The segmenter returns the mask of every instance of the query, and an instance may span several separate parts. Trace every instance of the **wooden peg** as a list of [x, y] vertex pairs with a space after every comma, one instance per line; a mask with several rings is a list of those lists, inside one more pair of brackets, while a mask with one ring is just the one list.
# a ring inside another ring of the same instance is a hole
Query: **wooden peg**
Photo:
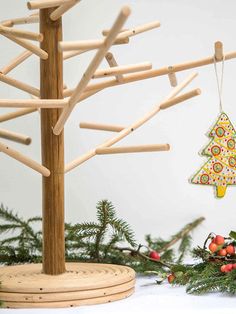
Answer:
[[170, 83], [171, 86], [173, 87], [177, 86], [177, 80], [175, 72], [173, 72], [173, 68], [174, 67], [170, 66], [168, 68], [169, 71], [168, 76]]
[[[99, 39], [97, 40], [91, 40], [73, 41], [59, 42], [59, 50], [62, 51], [77, 51], [75, 50], [83, 51], [87, 51], [97, 49], [102, 47], [106, 44], [104, 44], [104, 39]], [[115, 40], [113, 44], [114, 45], [126, 44], [129, 43], [129, 39], [126, 37], [127, 38], [123, 38]]]
[[98, 148], [96, 149], [95, 153], [99, 155], [110, 154], [129, 153], [149, 152], [160, 151], [169, 151], [170, 149], [170, 145], [168, 144], [151, 144], [149, 145], [129, 146], [112, 147]]
[[25, 135], [17, 133], [3, 129], [0, 129], [0, 138], [5, 138], [5, 139], [13, 141], [19, 143], [23, 144], [28, 145], [31, 143], [31, 138]]
[[5, 75], [0, 73], [0, 81], [1, 81], [16, 88], [24, 91], [30, 94], [32, 94], [38, 97], [40, 96], [40, 92], [39, 89], [38, 89], [20, 81], [12, 78], [12, 77]]
[[91, 79], [94, 73], [95, 72], [116, 38], [119, 31], [123, 26], [131, 12], [128, 6], [123, 7], [112, 28], [111, 31], [106, 38], [104, 44], [97, 52], [84, 74], [81, 80], [75, 89], [75, 90], [70, 98], [68, 106], [63, 110], [61, 115], [53, 130], [54, 134], [56, 135], [60, 134], [69, 116], [80, 97]]
[[91, 51], [89, 50], [77, 50], [73, 51], [67, 51], [63, 53], [63, 60], [66, 60], [71, 58], [75, 56], [77, 56], [84, 53], [88, 51]]
[[[108, 29], [106, 29], [102, 31], [103, 36], [107, 36], [107, 34], [108, 34], [110, 30]], [[126, 31], [130, 30], [126, 28], [122, 29], [121, 29], [119, 33], [121, 33], [125, 31]]]
[[103, 78], [109, 76], [115, 76], [121, 74], [133, 73], [136, 72], [148, 70], [152, 68], [152, 64], [149, 62], [142, 62], [144, 63], [132, 64], [121, 66], [115, 66], [111, 68], [105, 69], [98, 69], [94, 74], [92, 77], [93, 78]]
[[43, 35], [41, 34], [36, 33], [24, 30], [21, 30], [8, 27], [2, 26], [0, 24], [0, 34], [9, 34], [20, 38], [32, 40], [42, 42], [43, 39]]
[[56, 9], [51, 13], [50, 18], [51, 20], [56, 21], [58, 19], [65, 13], [74, 6], [82, 0], [71, 0], [69, 3], [63, 4]]
[[[27, 24], [31, 24], [38, 23], [39, 21], [39, 15], [37, 14], [33, 14], [35, 15], [31, 15], [26, 17], [19, 18], [15, 18], [11, 20], [12, 24], [12, 26], [17, 25]], [[7, 26], [9, 25], [5, 25], [3, 24], [1, 25]]]
[[19, 108], [62, 108], [68, 105], [68, 100], [64, 99], [0, 99], [0, 107]]
[[22, 109], [15, 111], [7, 113], [0, 115], [0, 122], [4, 122], [10, 120], [26, 115], [34, 112], [38, 110], [34, 108], [30, 109], [32, 108], [27, 109], [29, 108], [25, 109]]
[[31, 1], [27, 2], [27, 6], [29, 10], [42, 9], [48, 8], [55, 7], [65, 4], [67, 4], [71, 2], [71, 0], [41, 0], [37, 1]]
[[19, 152], [0, 142], [0, 151], [24, 164], [29, 167], [42, 174], [42, 175], [47, 177], [50, 176], [50, 170], [45, 167], [41, 165], [35, 161]]
[[27, 50], [26, 50], [11, 61], [10, 62], [10, 63], [1, 69], [0, 68], [0, 73], [4, 74], [5, 75], [9, 73], [9, 72], [15, 68], [24, 61], [32, 55], [32, 52]]
[[125, 128], [124, 126], [116, 125], [102, 124], [86, 122], [81, 122], [79, 126], [80, 126], [80, 128], [90, 129], [97, 130], [108, 131], [115, 132], [119, 132]]
[[[113, 68], [113, 67], [117, 67], [118, 65], [112, 53], [110, 52], [108, 52], [105, 57], [107, 62], [108, 62], [109, 66]], [[115, 76], [117, 81], [120, 82], [124, 81], [123, 80], [123, 75], [121, 74], [116, 74]]]
[[216, 61], [221, 61], [223, 58], [223, 46], [222, 42], [218, 41], [216, 42], [215, 43], [215, 57]]
[[13, 20], [3, 20], [5, 21], [1, 21], [0, 24], [0, 25], [8, 27], [12, 27], [14, 25], [12, 21]]
[[28, 40], [21, 39], [9, 34], [3, 34], [3, 36], [7, 37], [9, 39], [19, 45], [30, 51], [41, 58], [41, 59], [45, 60], [49, 57], [48, 56], [47, 52], [46, 52], [40, 48], [27, 41]]

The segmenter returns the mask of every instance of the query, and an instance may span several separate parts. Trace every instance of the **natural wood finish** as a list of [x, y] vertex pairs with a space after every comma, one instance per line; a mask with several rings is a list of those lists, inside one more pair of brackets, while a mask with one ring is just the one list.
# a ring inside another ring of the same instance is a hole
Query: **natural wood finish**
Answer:
[[19, 143], [23, 144], [28, 145], [31, 143], [31, 138], [28, 136], [14, 132], [3, 129], [0, 129], [0, 138], [5, 138], [5, 139], [13, 141]]
[[[117, 39], [123, 39], [125, 38], [134, 36], [147, 31], [160, 27], [160, 22], [158, 21], [152, 21], [154, 22], [147, 23], [136, 27], [132, 29], [129, 29], [119, 33], [119, 36], [118, 34]], [[107, 33], [107, 30], [105, 30], [102, 33], [105, 37]]]
[[[41, 142], [42, 162], [44, 166], [50, 169], [52, 175], [48, 178], [43, 178], [43, 272], [52, 275], [57, 275], [65, 272], [65, 251], [64, 228], [64, 136], [63, 132], [58, 136], [54, 135], [52, 129], [61, 114], [61, 109], [41, 109]], [[58, 42], [62, 40], [62, 23], [61, 18], [54, 23], [49, 17], [54, 8], [40, 10], [40, 31], [43, 35], [44, 39], [40, 47], [48, 53], [48, 60], [40, 60], [40, 91], [42, 99], [61, 99], [63, 94], [63, 76], [62, 55], [58, 50]]]
[[4, 122], [7, 121], [23, 116], [34, 112], [38, 110], [33, 108], [34, 109], [29, 108], [31, 109], [22, 109], [15, 111], [7, 113], [0, 115], [0, 122]]
[[[61, 100], [55, 99], [0, 99], [0, 108], [2, 107], [15, 108], [44, 108], [48, 109], [51, 108], [64, 108], [68, 104], [68, 100], [64, 99], [59, 99]], [[0, 79], [1, 81], [1, 77]]]
[[[91, 50], [98, 49], [104, 46], [105, 44], [105, 40], [103, 39], [101, 39], [96, 40], [91, 40], [71, 41], [64, 41], [59, 43], [59, 49], [62, 51], [75, 51], [77, 50], [86, 52]], [[121, 39], [116, 39], [113, 43], [112, 45], [118, 45], [130, 43], [128, 38], [123, 38]]]
[[109, 76], [115, 76], [121, 74], [134, 73], [132, 72], [144, 71], [152, 68], [152, 64], [149, 62], [142, 62], [144, 63], [131, 64], [120, 66], [115, 66], [111, 68], [105, 69], [98, 69], [94, 74], [92, 77], [93, 78], [103, 78]]
[[31, 1], [27, 2], [27, 6], [29, 10], [41, 9], [50, 8], [62, 5], [62, 4], [66, 4], [70, 3], [71, 0], [41, 0], [37, 1]]
[[170, 149], [170, 145], [168, 144], [150, 144], [148, 145], [129, 146], [111, 147], [97, 148], [95, 152], [95, 153], [99, 155], [110, 154], [131, 153], [147, 152], [162, 151], [169, 151]]
[[215, 59], [218, 61], [222, 61], [223, 57], [223, 46], [222, 42], [218, 41], [214, 43], [216, 44], [214, 46], [215, 50]]
[[35, 96], [39, 97], [40, 95], [40, 91], [36, 88], [29, 85], [18, 80], [14, 79], [11, 77], [0, 73], [0, 81], [5, 83], [9, 85], [24, 91]]
[[[110, 67], [114, 67], [118, 66], [118, 65], [112, 53], [110, 52], [108, 52], [105, 57]], [[123, 75], [121, 74], [116, 74], [115, 76], [117, 81], [120, 82], [122, 82], [123, 78]]]
[[14, 25], [29, 24], [38, 23], [39, 21], [39, 16], [37, 15], [31, 15], [29, 16], [20, 18], [16, 18], [9, 20], [0, 22], [1, 25], [9, 27], [13, 27]]
[[48, 56], [47, 52], [41, 49], [30, 42], [26, 40], [18, 38], [12, 35], [8, 34], [1, 34], [17, 44], [21, 46], [30, 51], [42, 59], [44, 59], [44, 60], [48, 58]]
[[172, 106], [182, 102], [191, 98], [197, 96], [201, 94], [201, 90], [198, 88], [197, 88], [179, 96], [168, 100], [160, 104], [160, 109], [166, 109]]
[[89, 50], [78, 50], [74, 51], [67, 51], [63, 53], [63, 60], [67, 60], [73, 57], [84, 53], [88, 51], [91, 51]]
[[115, 40], [119, 31], [122, 27], [130, 14], [130, 8], [126, 6], [123, 7], [112, 28], [111, 31], [106, 38], [104, 42], [104, 46], [101, 47], [97, 52], [95, 56], [89, 65], [83, 76], [81, 80], [77, 86], [69, 101], [69, 105], [64, 109], [60, 117], [53, 130], [54, 134], [59, 135], [62, 130], [69, 116], [80, 97], [85, 89], [94, 73], [97, 69], [106, 54]]
[[82, 0], [71, 0], [68, 4], [64, 4], [55, 9], [50, 15], [51, 20], [56, 21], [58, 19], [65, 13], [74, 6]]
[[[133, 82], [137, 81], [151, 78], [159, 76], [166, 75], [169, 73], [168, 67], [162, 67], [164, 68], [157, 69], [153, 69], [141, 72], [139, 72], [131, 74], [124, 75], [123, 81], [118, 83], [116, 79], [109, 79], [104, 82], [98, 82], [89, 84], [86, 88], [85, 91], [93, 90], [102, 89], [110, 87]], [[184, 71], [189, 69], [207, 65], [214, 63], [214, 57], [210, 57], [194, 61], [187, 62], [174, 65], [172, 67], [173, 72], [177, 72]], [[225, 56], [225, 60], [229, 60], [235, 58], [236, 58], [236, 51], [228, 53], [227, 53], [223, 56]], [[67, 90], [67, 92], [65, 96], [71, 96], [74, 91], [74, 89], [69, 89], [71, 90]]]
[[171, 86], [173, 87], [177, 86], [177, 80], [176, 75], [173, 71], [172, 69], [174, 68], [171, 66], [168, 67], [169, 71], [168, 76], [170, 83]]
[[67, 263], [66, 266], [67, 271], [61, 275], [55, 276], [50, 276], [42, 273], [42, 264], [32, 264], [2, 267], [0, 269], [1, 282], [0, 293], [0, 299], [4, 301], [4, 307], [17, 308], [25, 308], [68, 307], [81, 305], [96, 304], [114, 301], [129, 296], [133, 291], [135, 283], [135, 273], [130, 267], [116, 265], [88, 263]]
[[86, 122], [82, 122], [79, 124], [80, 128], [90, 129], [106, 131], [117, 132], [119, 132], [125, 128], [124, 126], [116, 125], [104, 124], [94, 123]]
[[[65, 170], [66, 173], [88, 160], [96, 155], [96, 149], [100, 148], [109, 147], [118, 142], [128, 135], [141, 126], [157, 114], [161, 109], [161, 104], [163, 107], [166, 102], [169, 103], [170, 101], [173, 106], [174, 99], [172, 100], [175, 97], [175, 102], [176, 101], [179, 102], [179, 97], [176, 97], [175, 96], [182, 90], [196, 77], [197, 73], [194, 73], [190, 75], [171, 91], [169, 95], [161, 102], [153, 107], [151, 111], [149, 111], [146, 115], [121, 131], [115, 136], [114, 137], [110, 139], [105, 141], [105, 142], [81, 156], [77, 158], [68, 164], [66, 165]], [[182, 99], [183, 97], [184, 93], [181, 97]]]
[[0, 142], [0, 152], [2, 152], [11, 157], [14, 159], [15, 159], [29, 167], [40, 173], [44, 176], [50, 176], [50, 170], [45, 167], [41, 165], [35, 161], [19, 152]]
[[43, 38], [42, 34], [40, 34], [32, 32], [25, 30], [21, 30], [8, 27], [2, 26], [0, 24], [0, 34], [7, 34], [15, 36], [20, 38], [37, 41], [41, 42], [43, 39]]
[[7, 75], [5, 74], [7, 74], [15, 68], [20, 64], [30, 57], [32, 54], [32, 52], [27, 50], [20, 54], [12, 60], [11, 60], [9, 64], [8, 64], [4, 67], [1, 70], [0, 68], [0, 73]]

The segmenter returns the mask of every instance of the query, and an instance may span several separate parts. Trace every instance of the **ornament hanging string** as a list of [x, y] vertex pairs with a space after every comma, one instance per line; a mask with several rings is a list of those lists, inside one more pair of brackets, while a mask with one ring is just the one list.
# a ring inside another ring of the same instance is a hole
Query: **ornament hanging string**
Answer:
[[219, 98], [219, 102], [220, 112], [223, 112], [222, 98], [223, 84], [224, 70], [224, 66], [225, 56], [223, 55], [221, 70], [221, 74], [220, 77], [221, 75], [220, 79], [219, 76], [217, 68], [217, 62], [215, 56], [214, 57], [214, 66], [216, 78], [218, 91]]

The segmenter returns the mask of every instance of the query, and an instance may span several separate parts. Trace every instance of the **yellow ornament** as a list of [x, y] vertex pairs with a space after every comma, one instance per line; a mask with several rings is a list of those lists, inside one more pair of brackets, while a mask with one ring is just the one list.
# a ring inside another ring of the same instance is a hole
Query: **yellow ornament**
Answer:
[[210, 157], [208, 160], [201, 168], [191, 179], [191, 183], [196, 184], [206, 185], [210, 185], [215, 186], [216, 190], [216, 197], [220, 198], [224, 197], [228, 185], [236, 185], [236, 155], [235, 142], [236, 132], [234, 128], [227, 115], [223, 112], [222, 112], [213, 127], [207, 135], [212, 139], [210, 143], [202, 150], [201, 155]]

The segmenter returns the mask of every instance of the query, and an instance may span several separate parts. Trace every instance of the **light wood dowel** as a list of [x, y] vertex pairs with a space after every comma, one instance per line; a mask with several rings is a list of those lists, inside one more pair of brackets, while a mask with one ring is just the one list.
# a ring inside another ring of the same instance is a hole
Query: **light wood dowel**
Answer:
[[43, 38], [42, 34], [40, 34], [32, 32], [25, 30], [21, 30], [8, 27], [2, 26], [0, 24], [0, 34], [7, 34], [15, 36], [20, 38], [37, 41], [41, 42], [43, 39]]
[[170, 145], [168, 144], [151, 144], [149, 145], [129, 146], [112, 147], [98, 148], [96, 149], [95, 153], [99, 155], [110, 154], [130, 153], [148, 152], [161, 151], [169, 151], [170, 149]]
[[19, 45], [30, 51], [42, 59], [44, 59], [44, 60], [48, 58], [48, 56], [47, 52], [46, 52], [40, 48], [36, 46], [30, 42], [26, 41], [28, 40], [21, 39], [9, 34], [3, 34], [3, 36], [7, 37], [9, 39]]
[[[72, 41], [64, 41], [59, 43], [59, 47], [60, 51], [74, 51], [79, 50], [84, 51], [88, 51], [100, 48], [104, 46], [104, 39], [100, 39], [96, 40], [92, 40]], [[114, 41], [113, 45], [118, 45], [130, 43], [128, 38], [123, 38], [125, 39], [118, 39]]]
[[172, 66], [170, 66], [168, 67], [169, 71], [168, 76], [170, 83], [171, 86], [173, 87], [177, 86], [177, 80], [176, 75], [172, 70]]
[[62, 130], [69, 116], [73, 109], [89, 82], [94, 73], [97, 69], [104, 57], [115, 40], [117, 35], [119, 31], [122, 27], [130, 14], [130, 8], [125, 6], [122, 9], [111, 30], [111, 31], [105, 40], [104, 46], [99, 49], [96, 54], [92, 61], [83, 75], [82, 79], [77, 86], [69, 101], [69, 105], [64, 109], [58, 121], [53, 130], [54, 134], [59, 135]]
[[142, 63], [132, 64], [120, 66], [115, 66], [111, 68], [105, 69], [98, 69], [94, 74], [92, 77], [93, 78], [103, 78], [107, 76], [113, 76], [121, 74], [134, 73], [132, 72], [144, 71], [152, 68], [152, 64], [149, 62], [144, 62]]
[[12, 21], [13, 20], [3, 20], [5, 21], [1, 21], [0, 24], [0, 25], [8, 27], [12, 27], [14, 25]]
[[42, 174], [42, 175], [47, 177], [50, 176], [50, 171], [45, 167], [33, 160], [19, 152], [2, 143], [0, 143], [0, 151], [24, 164], [29, 167]]
[[217, 61], [221, 61], [223, 58], [223, 46], [222, 42], [218, 41], [216, 41], [214, 46], [215, 48], [215, 57]]
[[34, 112], [38, 110], [36, 109], [30, 109], [32, 108], [28, 109], [28, 108], [26, 109], [22, 109], [15, 111], [7, 113], [0, 115], [0, 122], [4, 122], [10, 120], [26, 115]]
[[77, 56], [84, 53], [88, 51], [91, 51], [89, 50], [77, 50], [75, 51], [67, 51], [63, 53], [63, 60], [67, 60], [75, 56]]
[[[120, 32], [120, 33], [117, 37], [117, 39], [121, 39], [134, 36], [141, 33], [154, 29], [160, 27], [160, 22], [158, 21], [152, 21], [154, 22], [147, 23], [136, 27], [132, 29], [124, 30], [126, 31]], [[107, 30], [106, 30], [101, 33], [106, 36], [107, 32]]]
[[[115, 136], [105, 142], [94, 149], [91, 150], [86, 153], [78, 158], [67, 164], [65, 168], [65, 172], [68, 172], [83, 163], [96, 155], [96, 149], [99, 148], [109, 147], [118, 142], [125, 137], [141, 126], [153, 117], [161, 110], [160, 106], [165, 104], [165, 102], [167, 102], [173, 98], [189, 84], [197, 75], [197, 73], [194, 73], [190, 75], [184, 80], [174, 88], [171, 91], [167, 97], [161, 102], [157, 105], [154, 106], [151, 111], [150, 111], [144, 116], [121, 131]], [[178, 100], [178, 97], [175, 98]], [[180, 96], [183, 97], [183, 95]]]
[[[104, 82], [100, 82], [92, 83], [87, 86], [86, 91], [87, 91], [95, 89], [102, 89], [110, 87], [142, 80], [151, 78], [159, 76], [167, 75], [169, 72], [168, 67], [162, 67], [164, 68], [157, 69], [153, 69], [141, 72], [140, 72], [124, 75], [123, 80], [123, 81], [118, 83], [116, 79], [109, 79]], [[179, 64], [174, 65], [172, 66], [173, 72], [177, 72], [184, 71], [189, 69], [203, 66], [208, 65], [214, 63], [214, 57], [210, 57], [194, 61], [187, 62]], [[228, 60], [236, 58], [236, 51], [228, 53], [225, 54], [225, 60]], [[70, 89], [72, 90], [68, 90], [66, 96], [71, 96], [74, 91], [74, 89]]]
[[56, 21], [57, 20], [65, 13], [74, 6], [82, 0], [72, 0], [68, 3], [64, 4], [60, 6], [56, 9], [50, 14], [50, 18], [52, 21]]
[[65, 107], [68, 103], [68, 100], [64, 99], [0, 99], [0, 109], [1, 107], [18, 108], [61, 108]]
[[97, 130], [108, 131], [115, 132], [119, 132], [125, 128], [124, 126], [118, 125], [103, 124], [95, 123], [85, 122], [81, 122], [79, 126], [80, 126], [80, 128], [90, 129]]
[[29, 16], [20, 18], [16, 18], [9, 20], [0, 22], [0, 26], [1, 25], [8, 27], [13, 27], [15, 25], [29, 24], [38, 23], [39, 21], [39, 16], [34, 14]]
[[12, 78], [6, 75], [0, 73], [0, 81], [12, 86], [28, 93], [34, 95], [38, 97], [40, 96], [40, 91], [38, 89], [27, 84]]
[[31, 1], [27, 2], [27, 6], [29, 10], [41, 9], [50, 8], [62, 5], [62, 4], [66, 4], [70, 3], [71, 0], [43, 0], [38, 1]]
[[[105, 57], [110, 67], [114, 67], [118, 66], [118, 65], [112, 53], [110, 52], [108, 52]], [[117, 81], [120, 82], [122, 82], [123, 78], [123, 75], [121, 74], [116, 74], [115, 76]]]
[[201, 90], [199, 89], [194, 89], [184, 94], [174, 98], [172, 98], [168, 100], [161, 104], [160, 105], [160, 109], [166, 109], [172, 106], [182, 102], [191, 98], [195, 96], [197, 96], [201, 94]]
[[27, 50], [18, 55], [17, 57], [10, 61], [10, 63], [1, 69], [0, 68], [0, 73], [4, 74], [5, 75], [9, 73], [9, 72], [15, 68], [20, 64], [30, 57], [32, 54], [32, 52]]
[[31, 143], [31, 138], [28, 136], [18, 133], [17, 133], [3, 129], [0, 129], [0, 138], [5, 138], [5, 139], [13, 141], [19, 143], [23, 144], [28, 145]]

